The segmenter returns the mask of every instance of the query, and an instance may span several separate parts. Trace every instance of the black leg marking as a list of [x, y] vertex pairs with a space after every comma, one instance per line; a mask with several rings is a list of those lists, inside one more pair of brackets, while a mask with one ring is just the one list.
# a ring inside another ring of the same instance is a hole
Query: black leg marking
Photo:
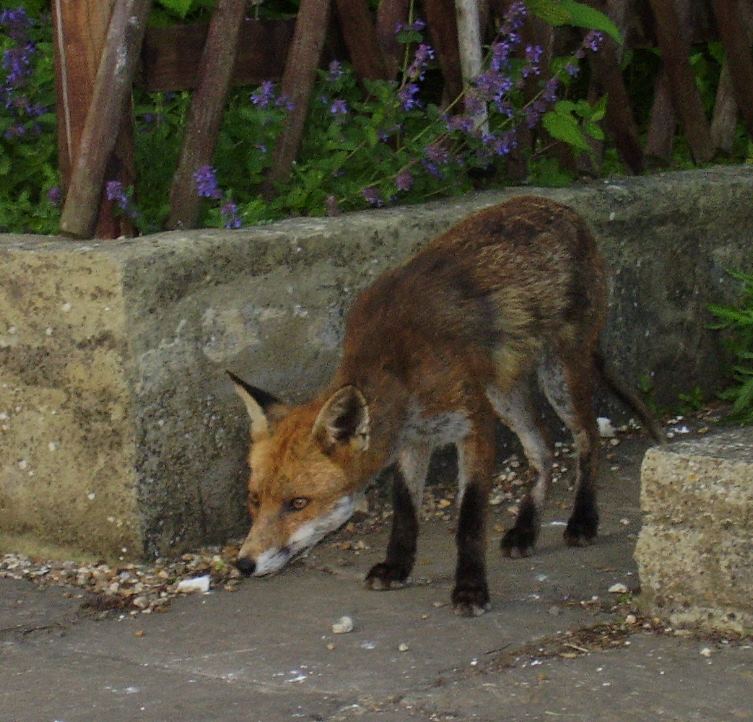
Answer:
[[539, 525], [538, 514], [534, 502], [528, 494], [521, 502], [514, 527], [506, 532], [500, 543], [503, 554], [508, 557], [528, 557], [532, 552], [538, 535]]
[[386, 590], [402, 587], [409, 576], [415, 560], [418, 530], [418, 518], [413, 502], [402, 473], [399, 469], [395, 469], [393, 484], [393, 521], [385, 561], [374, 565], [366, 576], [365, 585], [372, 590]]
[[485, 539], [486, 495], [477, 484], [470, 483], [464, 493], [458, 522], [457, 537], [458, 557], [455, 586], [452, 593], [452, 600], [456, 613], [465, 616], [477, 616], [484, 613], [490, 607], [485, 568]]
[[599, 519], [592, 483], [581, 483], [576, 493], [573, 511], [563, 535], [567, 546], [584, 546], [590, 544], [597, 535]]

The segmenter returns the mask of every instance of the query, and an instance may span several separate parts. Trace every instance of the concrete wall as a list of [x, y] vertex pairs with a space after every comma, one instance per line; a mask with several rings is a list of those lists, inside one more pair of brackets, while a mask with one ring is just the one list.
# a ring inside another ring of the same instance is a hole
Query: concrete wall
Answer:
[[708, 330], [707, 302], [733, 300], [737, 288], [723, 269], [753, 267], [753, 170], [745, 166], [606, 181], [564, 190], [515, 189], [484, 193], [422, 206], [357, 213], [333, 219], [296, 219], [245, 230], [173, 232], [138, 239], [99, 243], [26, 236], [0, 236], [0, 529], [7, 535], [20, 535], [109, 556], [139, 556], [175, 552], [185, 547], [244, 532], [246, 525], [243, 482], [246, 427], [244, 413], [222, 371], [227, 368], [291, 401], [302, 400], [327, 379], [336, 364], [344, 315], [353, 294], [382, 270], [402, 260], [432, 236], [473, 211], [522, 192], [544, 194], [574, 206], [590, 222], [613, 271], [612, 309], [604, 344], [607, 355], [632, 382], [652, 373], [657, 397], [664, 402], [697, 385], [709, 391], [719, 385], [720, 351], [717, 335]]

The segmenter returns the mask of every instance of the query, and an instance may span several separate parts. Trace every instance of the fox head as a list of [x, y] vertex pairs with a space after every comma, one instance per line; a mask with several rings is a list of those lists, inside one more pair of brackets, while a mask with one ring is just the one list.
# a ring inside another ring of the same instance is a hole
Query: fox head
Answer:
[[294, 556], [306, 550], [347, 521], [355, 509], [357, 493], [364, 484], [364, 457], [369, 447], [370, 420], [368, 406], [362, 393], [353, 385], [344, 386], [327, 397], [307, 405], [290, 408], [271, 395], [249, 385], [233, 374], [229, 373], [250, 417], [250, 436], [248, 502], [252, 523], [250, 531], [239, 552], [237, 566], [245, 576], [261, 576], [278, 571]]

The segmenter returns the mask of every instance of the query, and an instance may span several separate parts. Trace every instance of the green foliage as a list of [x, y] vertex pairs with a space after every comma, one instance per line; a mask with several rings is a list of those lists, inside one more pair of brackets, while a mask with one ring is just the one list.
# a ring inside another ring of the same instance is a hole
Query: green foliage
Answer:
[[[554, 57], [549, 68], [534, 67], [520, 44], [496, 71], [495, 83], [503, 77], [512, 83], [501, 104], [481, 91], [481, 81], [465, 96], [448, 102], [441, 97], [442, 81], [436, 60], [429, 56], [416, 68], [417, 49], [422, 47], [424, 30], [411, 11], [411, 21], [396, 34], [405, 47], [403, 67], [395, 80], [358, 82], [349, 66], [335, 72], [320, 70], [301, 148], [290, 178], [278, 185], [274, 199], [266, 200], [260, 192], [286, 117], [285, 102], [250, 102], [250, 89], [233, 89], [227, 105], [213, 161], [221, 193], [203, 202], [201, 224], [227, 224], [226, 203], [236, 203], [244, 224], [257, 223], [290, 215], [315, 215], [394, 203], [409, 203], [507, 183], [509, 156], [523, 156], [514, 133], [529, 126], [533, 145], [527, 161], [529, 183], [563, 187], [576, 179], [575, 172], [562, 167], [551, 150], [553, 140], [566, 144], [576, 154], [592, 154], [595, 142], [607, 141], [602, 130], [608, 99], [603, 97], [593, 104], [584, 100], [589, 84], [587, 63], [580, 62], [598, 42], [591, 32], [575, 55]], [[48, 0], [15, 0], [12, 7], [23, 7], [34, 20], [30, 33], [36, 47], [30, 76], [24, 78], [21, 90], [30, 103], [47, 108], [42, 114], [20, 119], [0, 106], [0, 230], [55, 232], [60, 212], [49, 192], [58, 184], [51, 31]], [[135, 90], [137, 187], [123, 190], [135, 222], [142, 232], [161, 229], [168, 215], [169, 189], [180, 151], [191, 94], [187, 92], [148, 94]], [[618, 30], [605, 15], [576, 0], [527, 0], [529, 11], [553, 24], [598, 29], [620, 43]], [[625, 75], [641, 124], [647, 120], [653, 83], [660, 61], [655, 51], [638, 50], [625, 53]], [[719, 42], [694, 47], [691, 60], [706, 107], [713, 102], [724, 53]], [[157, 25], [206, 20], [217, 0], [157, 0], [149, 21]], [[266, 0], [249, 5], [255, 17], [284, 18], [297, 13], [299, 0]], [[753, 144], [741, 123], [733, 156], [753, 161]], [[614, 147], [604, 146], [602, 172], [623, 172]], [[692, 165], [687, 146], [680, 137], [675, 144], [675, 166]], [[473, 102], [487, 110], [488, 127], [469, 109]], [[487, 48], [486, 73], [491, 74], [497, 46]], [[10, 49], [14, 39], [0, 31], [0, 53]], [[0, 86], [6, 78], [0, 66]], [[372, 11], [379, 0], [370, 0]]]
[[[48, 233], [56, 230], [58, 213], [47, 192], [57, 183], [56, 158], [57, 154], [54, 107], [54, 76], [52, 47], [48, 31], [39, 25], [32, 25], [28, 31], [28, 40], [36, 45], [28, 54], [34, 69], [12, 89], [11, 101], [13, 108], [8, 112], [0, 111], [0, 232], [11, 231]], [[0, 55], [14, 48], [14, 41], [10, 34], [0, 33]], [[29, 3], [30, 9], [40, 13], [47, 4], [39, 0]], [[0, 70], [0, 82], [4, 78]]]
[[575, 101], [565, 100], [558, 101], [552, 110], [546, 113], [543, 118], [543, 126], [553, 138], [563, 141], [576, 150], [591, 153], [592, 147], [588, 141], [589, 137], [598, 141], [603, 141], [605, 136], [598, 123], [603, 119], [606, 109], [607, 96], [604, 96], [593, 106], [584, 100]]
[[619, 44], [623, 43], [621, 35], [616, 25], [602, 12], [588, 5], [572, 0], [527, 0], [527, 4], [531, 12], [538, 17], [553, 26], [570, 25], [604, 32]]
[[679, 406], [679, 413], [686, 415], [699, 411], [704, 407], [706, 400], [702, 390], [699, 386], [695, 386], [687, 392], [678, 394]]
[[728, 345], [736, 360], [732, 368], [733, 384], [721, 394], [722, 398], [732, 402], [731, 418], [742, 423], [753, 424], [753, 274], [746, 274], [739, 272], [730, 272], [732, 276], [741, 282], [743, 294], [738, 306], [732, 307], [713, 304], [708, 308], [720, 320], [711, 327], [728, 331]]

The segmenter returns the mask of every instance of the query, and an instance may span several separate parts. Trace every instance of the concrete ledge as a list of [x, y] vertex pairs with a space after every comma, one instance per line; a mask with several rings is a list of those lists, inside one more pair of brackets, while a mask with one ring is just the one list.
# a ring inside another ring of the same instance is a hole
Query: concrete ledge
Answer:
[[641, 506], [646, 515], [635, 551], [644, 595], [648, 604], [675, 623], [736, 630], [753, 630], [753, 427], [720, 432], [692, 442], [676, 443], [664, 448], [650, 449], [646, 454], [641, 471]]
[[244, 486], [245, 415], [222, 371], [227, 367], [293, 402], [307, 396], [329, 376], [337, 360], [344, 315], [354, 293], [385, 268], [401, 261], [427, 240], [471, 212], [519, 193], [541, 193], [576, 207], [591, 224], [613, 270], [612, 306], [604, 344], [606, 354], [634, 384], [642, 375], [652, 375], [658, 401], [674, 400], [678, 392], [697, 386], [709, 392], [718, 385], [721, 352], [715, 334], [708, 330], [707, 303], [731, 301], [737, 289], [724, 272], [727, 267], [753, 271], [753, 168], [740, 167], [623, 179], [559, 190], [518, 189], [485, 193], [421, 206], [357, 213], [333, 219], [297, 219], [245, 230], [174, 232], [130, 240], [98, 243], [25, 236], [0, 236], [0, 531], [107, 556], [153, 556], [242, 533], [247, 525]]

